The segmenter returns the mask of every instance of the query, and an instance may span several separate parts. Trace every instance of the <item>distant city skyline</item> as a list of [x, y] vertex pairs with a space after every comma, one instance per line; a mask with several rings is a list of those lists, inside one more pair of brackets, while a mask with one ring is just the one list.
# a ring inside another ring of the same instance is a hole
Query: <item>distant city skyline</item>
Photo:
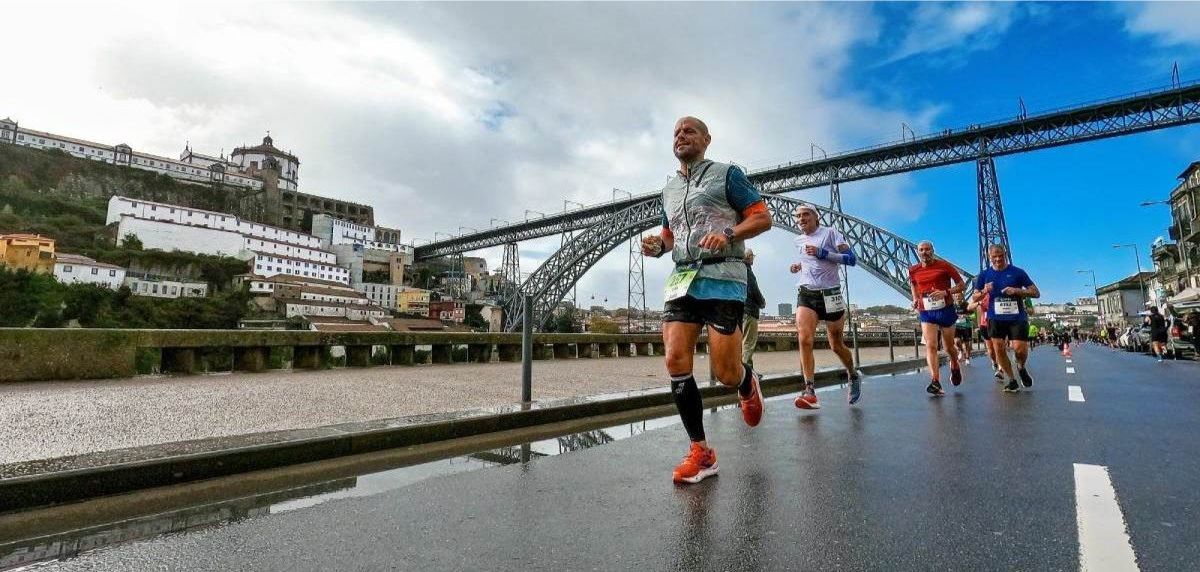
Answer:
[[[252, 144], [269, 129], [279, 146], [305, 158], [302, 191], [373, 205], [378, 224], [402, 229], [406, 240], [511, 221], [611, 199], [614, 187], [636, 193], [653, 191], [675, 167], [669, 150], [670, 127], [679, 115], [701, 115], [715, 132], [710, 156], [755, 168], [820, 155], [1015, 115], [1023, 101], [1029, 113], [1169, 83], [1176, 62], [1183, 80], [1200, 77], [1200, 30], [1180, 23], [1200, 20], [1200, 4], [700, 4], [688, 10], [695, 31], [736, 31], [739, 51], [677, 42], [661, 32], [677, 19], [677, 7], [657, 5], [272, 4], [272, 11], [195, 10], [175, 5], [81, 5], [72, 19], [58, 18], [58, 7], [27, 3], [7, 7], [19, 25], [6, 29], [8, 45], [29, 48], [4, 62], [7, 77], [20, 78], [19, 89], [8, 89], [0, 114], [40, 129], [98, 141], [122, 140], [153, 153], [167, 153], [188, 140], [192, 148], [212, 155], [234, 142]], [[1200, 157], [1200, 129], [1195, 126], [996, 159], [1016, 263], [1026, 268], [1050, 301], [1068, 301], [1093, 293], [1091, 279], [1075, 270], [1094, 270], [1101, 285], [1135, 273], [1132, 252], [1111, 249], [1113, 243], [1136, 243], [1146, 267], [1150, 243], [1171, 223], [1166, 207], [1138, 208], [1138, 203], [1167, 197], [1180, 170]], [[914, 241], [930, 238], [943, 256], [969, 269], [976, 264], [974, 165], [963, 165], [842, 185], [844, 209]], [[791, 234], [775, 231], [754, 241], [760, 285], [771, 304], [792, 301]], [[579, 284], [580, 301], [594, 295], [624, 306], [624, 248], [603, 259]], [[856, 305], [903, 304], [903, 298], [861, 270], [852, 270], [850, 294]], [[528, 272], [559, 246], [556, 237], [522, 243], [522, 270]], [[659, 308], [665, 261], [646, 261], [647, 305]], [[717, 85], [685, 70], [684, 61], [700, 61], [726, 78]], [[794, 195], [827, 203], [824, 191], [804, 191]], [[46, 41], [47, 29], [72, 40], [69, 45]], [[499, 267], [500, 249], [477, 252]]]

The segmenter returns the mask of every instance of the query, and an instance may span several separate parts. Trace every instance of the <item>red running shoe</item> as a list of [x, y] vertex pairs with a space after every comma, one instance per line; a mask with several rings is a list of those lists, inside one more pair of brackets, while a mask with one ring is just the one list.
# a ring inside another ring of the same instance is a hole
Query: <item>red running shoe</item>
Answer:
[[739, 406], [742, 413], [743, 419], [748, 426], [753, 427], [757, 426], [760, 422], [764, 411], [764, 402], [761, 393], [758, 374], [751, 372], [751, 395], [748, 397], [742, 397], [739, 393]]
[[704, 479], [717, 474], [717, 458], [714, 449], [705, 448], [698, 443], [692, 442], [688, 453], [674, 470], [673, 475], [673, 481], [678, 484], [685, 483], [697, 483]]
[[804, 388], [799, 396], [795, 399], [794, 403], [797, 408], [804, 409], [820, 409], [820, 405], [814, 390], [811, 386]]

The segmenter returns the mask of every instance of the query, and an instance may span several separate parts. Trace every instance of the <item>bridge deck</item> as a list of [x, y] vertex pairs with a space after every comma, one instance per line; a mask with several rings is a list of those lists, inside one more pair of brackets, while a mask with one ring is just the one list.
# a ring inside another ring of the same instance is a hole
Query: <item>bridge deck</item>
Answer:
[[[787, 398], [770, 401], [763, 425], [753, 431], [743, 426], [736, 410], [719, 411], [706, 418], [710, 435], [720, 454], [721, 474], [698, 485], [678, 489], [669, 482], [669, 470], [682, 452], [683, 432], [675, 425], [574, 453], [422, 480], [416, 477], [381, 493], [363, 476], [355, 498], [293, 503], [289, 510], [195, 533], [167, 536], [83, 555], [47, 569], [107, 570], [164, 567], [182, 570], [454, 569], [533, 570], [622, 569], [890, 569], [1080, 569], [1080, 544], [1074, 464], [1107, 466], [1121, 514], [1098, 516], [1086, 508], [1080, 516], [1087, 529], [1120, 536], [1125, 527], [1142, 570], [1190, 569], [1200, 558], [1200, 495], [1194, 487], [1200, 456], [1195, 429], [1200, 423], [1200, 368], [1193, 362], [1156, 363], [1145, 357], [1092, 347], [1080, 349], [1071, 365], [1049, 348], [1036, 349], [1032, 359], [1033, 391], [1002, 395], [983, 359], [967, 369], [967, 384], [938, 400], [923, 394], [924, 377], [873, 378], [866, 384], [863, 404], [845, 407], [836, 391], [825, 394], [825, 408], [815, 413], [795, 410]], [[1085, 401], [1068, 401], [1069, 385], [1079, 386]], [[1096, 556], [1090, 541], [1082, 543], [1088, 557]], [[1109, 559], [1102, 567], [1115, 570], [1119, 562]], [[1087, 507], [1099, 498], [1083, 495]]]

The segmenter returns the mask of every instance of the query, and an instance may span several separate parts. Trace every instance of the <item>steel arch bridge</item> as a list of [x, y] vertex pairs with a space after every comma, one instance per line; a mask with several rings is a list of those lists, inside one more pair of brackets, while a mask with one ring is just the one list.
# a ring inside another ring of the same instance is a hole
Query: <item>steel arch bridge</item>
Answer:
[[[1111, 99], [1032, 115], [1021, 115], [1009, 120], [945, 130], [939, 133], [861, 149], [803, 162], [786, 164], [747, 173], [750, 180], [764, 196], [895, 174], [1019, 153], [1200, 123], [1200, 82], [1188, 82], [1164, 89], [1145, 91]], [[657, 200], [657, 191], [469, 234], [415, 247], [415, 259], [419, 261], [589, 228], [637, 204]]]
[[[579, 233], [544, 262], [522, 285], [519, 291], [504, 300], [505, 330], [512, 331], [519, 329], [523, 321], [522, 296], [530, 296], [533, 300], [533, 323], [536, 328], [544, 327], [558, 304], [583, 275], [597, 262], [616, 247], [623, 245], [632, 237], [661, 223], [661, 197], [630, 205]], [[888, 231], [845, 213], [783, 195], [765, 195], [764, 199], [772, 218], [772, 229], [782, 229], [795, 234], [802, 233], [791, 214], [802, 202], [819, 210], [824, 225], [837, 227], [845, 236], [856, 253], [860, 267], [906, 297], [912, 299], [908, 283], [908, 268], [917, 262], [916, 244]], [[955, 264], [969, 284], [974, 276]]]

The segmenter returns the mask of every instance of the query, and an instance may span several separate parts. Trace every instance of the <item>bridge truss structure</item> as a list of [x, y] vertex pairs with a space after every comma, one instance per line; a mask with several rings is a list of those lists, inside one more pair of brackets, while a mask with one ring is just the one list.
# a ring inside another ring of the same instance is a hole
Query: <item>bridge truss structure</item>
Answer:
[[[1200, 122], [1200, 82], [1191, 82], [1029, 116], [1023, 111], [1013, 119], [972, 126], [796, 163], [790, 163], [748, 173], [749, 178], [766, 198], [776, 225], [795, 233], [789, 200], [781, 193], [830, 186], [835, 209], [819, 208], [826, 223], [838, 226], [860, 252], [861, 267], [908, 298], [907, 267], [916, 261], [913, 243], [838, 210], [838, 184], [971, 161], [976, 161], [981, 268], [986, 265], [986, 246], [995, 243], [1009, 245], [994, 163], [995, 157], [1191, 124]], [[514, 330], [522, 318], [518, 296], [534, 297], [534, 324], [541, 328], [568, 289], [607, 252], [658, 223], [662, 200], [657, 191], [469, 234], [415, 248], [415, 260], [419, 261], [557, 234], [573, 234], [513, 295], [505, 299], [506, 329]]]
[[[519, 294], [503, 301], [506, 331], [520, 330], [523, 318], [521, 296], [533, 297], [533, 323], [536, 328], [544, 327], [552, 315], [554, 309], [574, 284], [597, 262], [609, 252], [641, 233], [661, 223], [661, 198], [632, 205], [601, 223], [576, 234], [574, 239], [545, 261], [522, 285]], [[854, 248], [858, 259], [858, 266], [908, 298], [912, 296], [908, 284], [908, 268], [917, 262], [916, 245], [910, 241], [865, 221], [836, 210], [786, 196], [772, 195], [764, 198], [772, 218], [772, 226], [796, 234], [802, 233], [791, 213], [800, 203], [813, 205], [820, 213], [823, 224], [838, 227]], [[972, 274], [956, 266], [968, 283], [974, 280]]]
[[[1014, 119], [984, 124], [857, 150], [804, 162], [790, 163], [749, 173], [748, 178], [764, 194], [775, 194], [830, 185], [833, 181], [848, 182], [955, 164], [1161, 129], [1176, 127], [1200, 122], [1200, 82], [1188, 82], [1165, 89], [1141, 92], [1112, 99], [1029, 116], [1022, 114]], [[469, 234], [416, 247], [414, 255], [418, 261], [590, 228], [635, 205], [657, 200], [658, 191], [648, 193]]]

